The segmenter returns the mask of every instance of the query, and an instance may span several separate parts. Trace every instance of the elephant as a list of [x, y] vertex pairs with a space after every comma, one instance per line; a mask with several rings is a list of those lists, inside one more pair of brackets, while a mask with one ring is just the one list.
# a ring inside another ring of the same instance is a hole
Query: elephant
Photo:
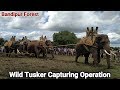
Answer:
[[41, 52], [42, 54], [43, 52], [43, 58], [44, 56], [46, 59], [47, 55], [46, 57], [47, 54], [46, 53], [47, 51], [43, 44], [39, 41], [38, 40], [34, 40], [29, 42], [27, 42], [29, 43], [25, 45], [27, 45], [27, 49], [28, 53], [34, 53], [36, 58], [38, 58]]
[[28, 53], [34, 53], [36, 58], [38, 58], [41, 52], [43, 55], [43, 57], [47, 59], [47, 53], [49, 52], [51, 55], [51, 59], [55, 58], [54, 57], [54, 53], [53, 55], [54, 52], [52, 42], [50, 40], [42, 41], [35, 40], [33, 41], [27, 42], [29, 43], [24, 45], [27, 45], [27, 49]]
[[100, 62], [100, 50], [104, 50], [106, 54], [107, 67], [109, 70], [110, 66], [110, 41], [108, 37], [108, 35], [104, 34], [98, 34], [95, 39], [94, 44], [91, 46], [83, 44], [77, 44], [76, 47], [76, 53], [75, 60], [77, 63], [78, 58], [80, 55], [84, 55], [85, 59], [85, 64], [88, 64], [89, 63], [88, 60], [89, 55], [92, 54], [93, 59], [93, 63], [95, 66], [99, 64]]
[[[17, 56], [18, 50], [18, 49], [20, 42], [19, 41], [11, 42], [11, 44], [9, 44], [10, 42], [9, 41], [5, 43], [4, 46], [6, 54], [6, 56], [9, 56], [10, 57], [12, 52], [14, 52]], [[6, 43], [7, 43], [7, 44], [6, 45]]]
[[32, 42], [30, 40], [26, 40], [24, 41], [20, 40], [20, 44], [18, 48], [18, 49], [20, 52], [21, 53], [27, 53], [28, 50], [27, 49], [28, 43]]

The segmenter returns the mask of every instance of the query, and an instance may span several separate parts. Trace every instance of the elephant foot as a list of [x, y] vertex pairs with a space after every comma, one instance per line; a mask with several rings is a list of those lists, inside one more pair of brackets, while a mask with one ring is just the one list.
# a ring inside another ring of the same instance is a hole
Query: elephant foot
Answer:
[[89, 64], [88, 59], [85, 59], [84, 63], [87, 64]]
[[110, 66], [108, 66], [107, 69], [110, 69]]
[[74, 62], [78, 63], [80, 62], [76, 61]]
[[100, 60], [98, 60], [98, 63], [100, 63]]
[[53, 58], [50, 58], [50, 60], [53, 60]]
[[99, 61], [98, 63], [100, 63]]
[[93, 60], [93, 65], [96, 66], [98, 65], [98, 63], [94, 61]]
[[77, 62], [79, 61], [75, 60], [76, 63], [79, 63]]
[[89, 62], [85, 62], [85, 64], [89, 64]]

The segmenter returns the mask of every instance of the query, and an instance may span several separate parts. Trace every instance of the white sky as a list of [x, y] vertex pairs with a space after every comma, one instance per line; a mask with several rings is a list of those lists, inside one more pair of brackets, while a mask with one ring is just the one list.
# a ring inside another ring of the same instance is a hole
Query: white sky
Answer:
[[[108, 35], [112, 44], [119, 46], [120, 44], [120, 12], [118, 11], [97, 11], [34, 11], [36, 13], [39, 13], [39, 16], [26, 17], [22, 16], [15, 17], [11, 16], [12, 17], [1, 16], [1, 13], [4, 12], [11, 12], [9, 11], [1, 11], [0, 14], [0, 33], [3, 38], [9, 39], [12, 35], [16, 35], [16, 38], [20, 39], [24, 36], [26, 36], [30, 39], [40, 39], [38, 38], [42, 35], [46, 35], [48, 39], [52, 40], [52, 37], [53, 33], [58, 32], [62, 30], [67, 30], [73, 32], [77, 35], [78, 38], [82, 37], [85, 35], [86, 27], [94, 27], [99, 26], [98, 33], [103, 33]], [[26, 11], [27, 13], [34, 12], [32, 11]], [[25, 11], [23, 11], [19, 11], [22, 13]], [[16, 12], [20, 12], [18, 11], [13, 11]]]

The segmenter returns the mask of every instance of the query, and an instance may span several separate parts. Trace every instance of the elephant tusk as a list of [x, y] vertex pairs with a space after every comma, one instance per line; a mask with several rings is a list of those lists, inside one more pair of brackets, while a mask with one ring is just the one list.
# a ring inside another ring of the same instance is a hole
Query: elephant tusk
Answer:
[[109, 54], [105, 49], [104, 52], [108, 55], [112, 55], [110, 54]]
[[111, 55], [112, 53], [115, 57], [117, 55], [111, 51]]

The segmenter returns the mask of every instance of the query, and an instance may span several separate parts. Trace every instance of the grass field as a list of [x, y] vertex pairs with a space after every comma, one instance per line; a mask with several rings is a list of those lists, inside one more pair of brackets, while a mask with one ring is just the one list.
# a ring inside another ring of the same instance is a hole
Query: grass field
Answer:
[[80, 62], [76, 63], [74, 60], [75, 57], [73, 56], [67, 56], [59, 55], [55, 55], [55, 58], [52, 60], [49, 59], [47, 60], [41, 58], [27, 57], [20, 57], [22, 58], [18, 57], [17, 58], [15, 57], [11, 57], [11, 58], [3, 56], [4, 57], [0, 57], [0, 79], [9, 79], [9, 72], [17, 71], [21, 71], [36, 72], [36, 71], [41, 72], [50, 72], [48, 71], [57, 72], [70, 72], [68, 71], [75, 72], [82, 72], [80, 71], [89, 72], [101, 72], [99, 71], [106, 72], [110, 72], [111, 74], [111, 78], [109, 79], [119, 79], [120, 77], [120, 63], [116, 63], [115, 61], [111, 61], [111, 68], [109, 69], [107, 69], [106, 60], [104, 59], [102, 59], [100, 64], [96, 67], [95, 68], [92, 64], [92, 60], [93, 62], [92, 58], [89, 58], [89, 60], [90, 64], [88, 65], [84, 64], [84, 59], [85, 58], [81, 57], [77, 60]]

